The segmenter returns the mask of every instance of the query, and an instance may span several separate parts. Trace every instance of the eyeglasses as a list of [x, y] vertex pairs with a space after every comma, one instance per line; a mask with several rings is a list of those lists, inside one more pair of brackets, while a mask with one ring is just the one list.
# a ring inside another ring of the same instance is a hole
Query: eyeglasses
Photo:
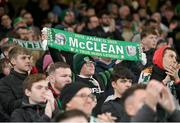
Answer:
[[74, 96], [82, 98], [86, 100], [88, 99], [86, 98], [91, 98], [93, 100], [91, 101], [97, 102], [96, 97], [94, 94], [88, 94], [90, 95], [82, 94], [78, 94], [80, 95], [76, 95]]

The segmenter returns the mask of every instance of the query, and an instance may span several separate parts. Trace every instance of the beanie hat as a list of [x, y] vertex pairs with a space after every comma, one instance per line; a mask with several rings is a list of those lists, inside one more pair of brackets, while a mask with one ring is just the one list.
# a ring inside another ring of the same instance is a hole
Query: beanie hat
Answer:
[[21, 17], [16, 17], [18, 18], [15, 18], [13, 22], [13, 26], [16, 26], [17, 23], [24, 21]]
[[73, 71], [75, 74], [79, 74], [84, 63], [85, 63], [89, 61], [94, 61], [92, 57], [87, 55], [77, 54], [75, 56], [74, 54], [73, 61]]
[[53, 63], [53, 61], [51, 55], [48, 54], [44, 56], [43, 63], [43, 70], [45, 70], [48, 66], [49, 64]]
[[79, 90], [83, 88], [88, 87], [87, 85], [86, 87], [86, 85], [82, 83], [75, 82], [70, 84], [65, 85], [65, 86], [62, 90], [60, 96], [60, 100], [62, 105], [62, 109], [65, 110], [66, 106], [66, 104], [70, 101], [71, 101], [72, 98], [77, 94]]
[[153, 64], [157, 65], [159, 68], [164, 69], [163, 66], [163, 54], [166, 48], [168, 48], [168, 46], [164, 46], [160, 48], [155, 51], [153, 58]]
[[66, 14], [68, 11], [68, 9], [64, 9], [66, 10], [62, 11], [59, 19], [60, 21], [64, 21], [64, 19], [66, 15]]

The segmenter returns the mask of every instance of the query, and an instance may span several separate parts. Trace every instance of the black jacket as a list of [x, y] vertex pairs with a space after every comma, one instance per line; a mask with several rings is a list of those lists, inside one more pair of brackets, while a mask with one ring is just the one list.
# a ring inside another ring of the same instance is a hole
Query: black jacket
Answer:
[[156, 79], [154, 80], [163, 81], [161, 80], [165, 79], [166, 75], [165, 70], [159, 68], [158, 66], [154, 65], [152, 70], [151, 79]]
[[[158, 118], [158, 116], [156, 112], [155, 112], [150, 108], [146, 105], [144, 105], [138, 112], [135, 116], [131, 118], [131, 121], [134, 122], [157, 122]], [[165, 122], [180, 122], [180, 111], [178, 110], [176, 110], [172, 113], [167, 115]]]
[[0, 103], [0, 122], [8, 122], [10, 118], [6, 113], [5, 114], [2, 106]]
[[96, 76], [92, 77], [97, 80], [100, 86], [101, 90], [97, 89], [99, 88], [93, 84], [91, 78], [83, 78], [77, 75], [75, 77], [75, 82], [77, 82], [85, 84], [91, 89], [92, 93], [96, 96], [97, 100], [97, 104], [93, 110], [93, 115], [96, 116], [96, 115], [101, 113], [101, 107], [105, 99], [105, 95], [104, 90], [105, 92], [105, 87], [103, 83], [99, 80], [98, 80]]
[[[161, 82], [164, 78], [165, 80], [166, 75], [165, 71], [166, 73], [166, 71], [162, 69], [161, 69], [155, 65], [154, 65], [152, 70], [151, 79], [154, 79], [160, 81]], [[177, 97], [179, 101], [179, 105], [180, 103], [180, 84], [176, 84], [172, 87], [170, 88], [175, 88], [173, 90], [171, 89], [172, 94], [176, 96], [177, 96]]]
[[102, 26], [98, 26], [95, 30], [94, 28], [94, 32], [95, 36], [103, 38], [108, 38], [117, 40], [124, 41], [123, 37], [122, 37], [120, 32], [116, 29], [114, 30], [116, 31], [110, 32], [105, 32]]
[[124, 117], [125, 111], [123, 107], [123, 106], [122, 102], [120, 98], [117, 98], [113, 100], [109, 100], [109, 101], [104, 103], [102, 106], [102, 113], [110, 112], [112, 115], [113, 116], [117, 118], [116, 121], [116, 122], [120, 122], [124, 119], [121, 119]]
[[13, 122], [49, 122], [50, 120], [50, 118], [46, 115], [44, 114], [45, 104], [30, 104], [26, 102], [23, 102], [22, 107], [18, 109], [17, 109], [12, 113], [10, 121]]
[[[161, 70], [158, 66], [154, 65], [152, 71], [151, 78], [149, 79], [154, 79], [160, 81], [161, 83], [163, 79], [164, 80], [167, 74], [165, 73], [166, 71], [162, 69]], [[178, 93], [180, 90], [179, 91], [180, 87], [179, 89], [180, 86], [178, 85], [172, 85], [168, 88], [170, 88], [172, 94], [177, 98], [178, 98], [178, 99], [180, 103], [179, 96], [180, 98], [180, 94]], [[158, 110], [158, 120], [160, 121], [164, 121], [167, 119], [163, 118], [167, 116], [167, 112], [165, 112], [164, 108], [163, 110], [160, 106], [156, 107], [158, 108], [157, 112]]]
[[5, 77], [0, 80], [0, 103], [1, 103], [3, 108], [5, 112], [9, 115], [13, 112], [13, 110], [20, 107], [22, 103], [23, 92], [22, 85], [22, 84], [24, 80], [28, 75], [26, 74], [21, 74], [13, 70], [12, 69], [9, 75]]
[[145, 66], [146, 67], [152, 66], [153, 64], [153, 57], [155, 50], [156, 49], [152, 48], [150, 50], [143, 52], [146, 54], [147, 62]]

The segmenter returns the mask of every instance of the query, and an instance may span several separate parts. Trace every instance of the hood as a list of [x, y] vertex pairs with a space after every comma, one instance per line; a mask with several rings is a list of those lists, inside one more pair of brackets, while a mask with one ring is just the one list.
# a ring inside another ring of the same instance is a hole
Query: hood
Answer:
[[38, 109], [45, 108], [46, 104], [45, 103], [41, 104], [30, 104], [28, 100], [28, 97], [23, 97], [22, 106], [22, 108], [25, 108], [23, 109], [28, 108]]
[[168, 48], [168, 46], [164, 46], [160, 48], [155, 51], [153, 58], [153, 64], [157, 65], [159, 68], [164, 69], [163, 66], [163, 54], [166, 48]]

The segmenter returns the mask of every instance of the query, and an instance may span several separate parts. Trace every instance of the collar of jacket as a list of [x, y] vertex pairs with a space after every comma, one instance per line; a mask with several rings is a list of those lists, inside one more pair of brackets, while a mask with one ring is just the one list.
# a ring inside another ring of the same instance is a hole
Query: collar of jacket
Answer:
[[166, 71], [160, 68], [156, 65], [154, 65], [153, 68], [153, 72], [154, 72], [159, 75], [160, 75], [165, 78], [166, 76], [166, 72], [165, 74]]
[[22, 108], [26, 108], [39, 109], [44, 109], [46, 105], [46, 103], [34, 104], [30, 104], [28, 100], [28, 97], [25, 96], [23, 99], [22, 104]]
[[11, 74], [19, 78], [20, 79], [24, 80], [28, 75], [28, 73], [25, 74], [19, 73], [13, 69], [12, 68], [10, 74]]

